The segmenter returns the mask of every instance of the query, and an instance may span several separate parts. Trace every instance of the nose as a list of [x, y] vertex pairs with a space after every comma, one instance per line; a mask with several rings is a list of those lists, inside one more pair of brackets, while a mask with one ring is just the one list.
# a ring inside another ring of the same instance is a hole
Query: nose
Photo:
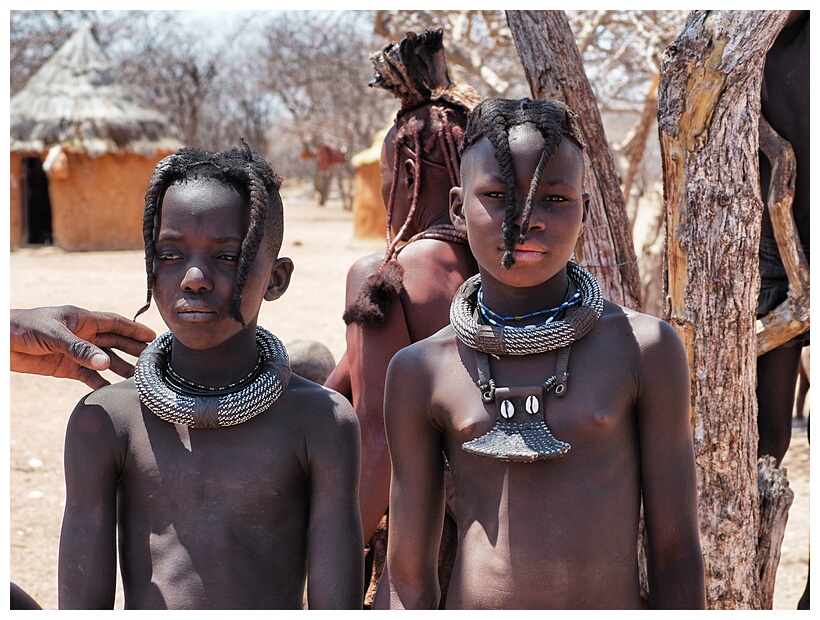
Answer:
[[206, 292], [212, 290], [212, 283], [200, 267], [196, 266], [190, 266], [187, 270], [181, 282], [180, 286], [184, 291], [193, 292]]
[[525, 233], [531, 230], [541, 230], [545, 228], [545, 225], [543, 209], [540, 209], [536, 206], [530, 209], [529, 215], [525, 218], [526, 204], [527, 201], [526, 196], [516, 201], [516, 214], [513, 222], [515, 226], [520, 232], [525, 225], [526, 229]]

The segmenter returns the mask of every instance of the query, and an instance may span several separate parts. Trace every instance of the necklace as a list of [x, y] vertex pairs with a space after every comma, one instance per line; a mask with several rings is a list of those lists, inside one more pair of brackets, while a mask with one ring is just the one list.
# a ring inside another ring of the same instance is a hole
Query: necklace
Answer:
[[166, 422], [184, 425], [194, 428], [214, 428], [239, 424], [248, 420], [266, 410], [277, 400], [289, 383], [291, 372], [287, 351], [279, 339], [264, 328], [256, 326], [256, 341], [259, 357], [254, 370], [241, 380], [222, 387], [203, 386], [184, 379], [170, 368], [170, 358], [173, 338], [170, 331], [161, 335], [144, 350], [136, 363], [134, 377], [140, 400], [151, 411]]
[[466, 345], [474, 349], [495, 355], [525, 355], [549, 351], [565, 347], [585, 335], [592, 329], [603, 310], [603, 299], [600, 286], [592, 274], [574, 263], [567, 262], [567, 273], [569, 280], [580, 292], [581, 300], [575, 305], [566, 309], [566, 315], [563, 319], [555, 320], [536, 325], [523, 327], [483, 324], [478, 320], [480, 314], [477, 310], [477, 295], [481, 285], [480, 274], [473, 276], [465, 281], [456, 292], [450, 308], [450, 321], [458, 338]]
[[209, 396], [219, 396], [229, 394], [248, 385], [257, 377], [262, 365], [262, 357], [258, 356], [257, 361], [253, 369], [244, 377], [240, 380], [224, 386], [217, 387], [205, 386], [188, 380], [180, 375], [174, 370], [169, 361], [164, 371], [163, 378], [175, 392]]
[[507, 461], [529, 462], [557, 458], [567, 453], [572, 448], [570, 444], [554, 437], [546, 422], [546, 398], [551, 389], [556, 397], [563, 397], [566, 392], [568, 376], [568, 363], [571, 344], [559, 350], [555, 373], [539, 386], [509, 387], [497, 387], [490, 376], [489, 359], [487, 353], [475, 350], [478, 379], [477, 384], [481, 391], [483, 403], [495, 403], [497, 411], [495, 424], [487, 433], [462, 444], [462, 449], [470, 454]]
[[[511, 327], [516, 328], [529, 329], [552, 322], [566, 309], [582, 302], [580, 290], [576, 291], [573, 295], [569, 296], [570, 286], [568, 286], [563, 302], [558, 306], [521, 315], [502, 316], [493, 311], [483, 303], [483, 287], [479, 287], [477, 294], [477, 300], [476, 305], [481, 317], [488, 323], [500, 327]], [[520, 321], [530, 318], [539, 317], [545, 315], [549, 315], [541, 324], [518, 326], [506, 324], [510, 323]]]

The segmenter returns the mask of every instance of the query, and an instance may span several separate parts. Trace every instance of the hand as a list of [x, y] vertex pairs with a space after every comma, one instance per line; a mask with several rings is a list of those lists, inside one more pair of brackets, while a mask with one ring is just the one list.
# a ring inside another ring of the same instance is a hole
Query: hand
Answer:
[[10, 314], [10, 370], [17, 372], [44, 375], [79, 380], [94, 389], [110, 384], [97, 371], [108, 369], [125, 378], [133, 376], [134, 366], [116, 355], [111, 349], [117, 349], [136, 357], [156, 335], [154, 331], [146, 326], [111, 312], [96, 312], [68, 305], [57, 307], [47, 307], [28, 309], [11, 309]]

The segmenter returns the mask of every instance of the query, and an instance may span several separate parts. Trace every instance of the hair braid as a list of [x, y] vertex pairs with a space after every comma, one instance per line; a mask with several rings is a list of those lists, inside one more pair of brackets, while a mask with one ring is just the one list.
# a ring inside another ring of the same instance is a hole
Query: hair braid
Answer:
[[143, 219], [143, 236], [145, 251], [145, 260], [147, 280], [147, 294], [146, 303], [135, 314], [134, 319], [146, 311], [150, 306], [152, 299], [152, 292], [154, 281], [154, 261], [155, 257], [154, 232], [159, 213], [159, 207], [171, 178], [180, 173], [181, 169], [178, 154], [172, 154], [162, 159], [157, 165], [149, 181], [145, 196], [145, 205]]

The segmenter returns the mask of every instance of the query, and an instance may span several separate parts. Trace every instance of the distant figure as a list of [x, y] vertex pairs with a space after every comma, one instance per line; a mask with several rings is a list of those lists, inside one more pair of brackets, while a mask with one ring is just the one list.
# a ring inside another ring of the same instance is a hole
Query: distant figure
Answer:
[[294, 263], [278, 255], [284, 230], [280, 180], [264, 160], [244, 145], [218, 154], [187, 148], [162, 160], [154, 171], [145, 198], [144, 229], [148, 300], [139, 315], [153, 300], [170, 331], [160, 336], [139, 356], [134, 377], [89, 394], [80, 401], [69, 419], [65, 442], [66, 501], [60, 541], [58, 581], [60, 609], [112, 608], [115, 599], [118, 549], [126, 609], [302, 609], [305, 591], [309, 608], [361, 608], [363, 561], [357, 490], [360, 436], [354, 409], [343, 397], [292, 373], [282, 341], [256, 324], [261, 303], [278, 299], [288, 288]]
[[705, 605], [704, 569], [698, 529], [695, 457], [689, 419], [690, 382], [685, 349], [675, 330], [663, 321], [604, 300], [596, 278], [570, 260], [587, 218], [589, 195], [584, 192], [584, 147], [575, 115], [557, 100], [486, 99], [474, 109], [465, 133], [461, 161], [461, 184], [449, 193], [454, 225], [467, 237], [480, 271], [459, 288], [450, 307], [450, 326], [397, 352], [389, 364], [385, 393], [385, 422], [392, 466], [387, 561], [376, 596], [375, 608], [435, 609], [440, 603], [436, 571], [438, 543], [445, 510], [445, 457], [452, 476], [459, 543], [446, 602], [447, 609], [639, 609], [642, 605], [637, 549], [641, 500], [645, 509], [651, 608], [703, 609]]
[[[372, 554], [384, 545], [378, 540], [387, 530], [379, 525], [387, 512], [390, 486], [390, 464], [383, 418], [384, 384], [388, 364], [397, 351], [438, 331], [447, 324], [450, 301], [456, 289], [477, 270], [464, 234], [454, 228], [449, 215], [449, 191], [460, 182], [458, 153], [468, 113], [480, 99], [470, 86], [450, 82], [443, 44], [443, 32], [439, 29], [417, 34], [410, 32], [401, 42], [393, 42], [370, 57], [377, 71], [371, 85], [386, 89], [399, 99], [402, 106], [385, 138], [380, 163], [383, 199], [387, 210], [387, 251], [363, 257], [353, 264], [348, 273], [346, 291], [346, 352], [325, 384], [349, 397], [355, 408], [362, 430], [362, 460], [360, 497], [364, 538], [371, 540], [368, 551], [369, 585], [365, 607], [374, 593], [383, 562]], [[449, 516], [445, 525], [441, 581], [445, 590], [455, 550], [455, 524]]]
[[352, 206], [352, 199], [344, 188], [342, 176], [338, 166], [346, 161], [345, 155], [339, 147], [329, 142], [322, 142], [312, 154], [306, 150], [307, 156], [315, 158], [317, 167], [314, 176], [314, 189], [319, 196], [319, 206], [324, 206], [329, 197], [332, 179], [336, 177], [345, 210], [350, 210]]

